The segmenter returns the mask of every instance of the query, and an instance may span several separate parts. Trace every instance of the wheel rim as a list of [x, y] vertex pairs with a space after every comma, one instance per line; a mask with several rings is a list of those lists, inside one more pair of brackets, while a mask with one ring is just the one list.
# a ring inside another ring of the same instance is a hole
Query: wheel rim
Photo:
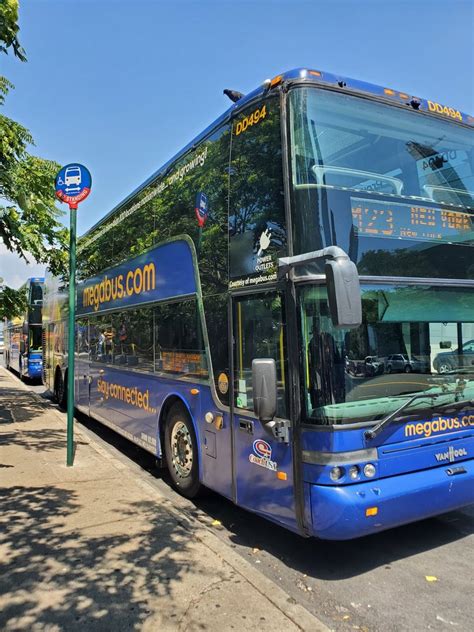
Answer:
[[191, 473], [193, 462], [193, 454], [192, 439], [189, 430], [183, 422], [177, 421], [173, 427], [171, 434], [171, 451], [173, 468], [178, 476], [182, 478], [188, 477]]
[[448, 364], [441, 364], [439, 367], [439, 373], [447, 373], [451, 370], [451, 366]]

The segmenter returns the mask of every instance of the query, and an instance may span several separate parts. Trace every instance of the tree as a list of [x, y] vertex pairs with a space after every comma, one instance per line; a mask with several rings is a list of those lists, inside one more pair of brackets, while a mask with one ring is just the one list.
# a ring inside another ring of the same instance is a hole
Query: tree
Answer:
[[27, 308], [27, 300], [24, 288], [19, 290], [15, 290], [6, 286], [0, 286], [0, 321], [5, 318], [10, 319], [21, 313], [25, 313]]
[[[60, 167], [57, 163], [34, 156], [29, 153], [28, 147], [35, 144], [29, 131], [21, 125], [7, 117], [0, 115], [0, 239], [8, 250], [17, 254], [27, 262], [29, 255], [38, 263], [47, 265], [55, 275], [65, 272], [67, 256], [68, 230], [59, 222], [59, 217], [63, 214], [55, 205], [54, 177]], [[18, 0], [3, 0], [0, 4], [0, 53], [8, 54], [12, 50], [14, 56], [22, 62], [26, 62], [26, 55], [18, 40]], [[6, 301], [5, 289], [0, 302], [3, 315], [9, 318], [19, 314], [22, 308], [21, 296], [11, 291]], [[6, 96], [13, 86], [5, 77], [0, 76], [0, 105], [3, 105]]]

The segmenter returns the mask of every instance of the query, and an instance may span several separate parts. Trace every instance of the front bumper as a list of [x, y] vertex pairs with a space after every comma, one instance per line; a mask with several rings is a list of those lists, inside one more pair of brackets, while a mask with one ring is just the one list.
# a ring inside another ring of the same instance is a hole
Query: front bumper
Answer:
[[[311, 506], [311, 511], [313, 535], [322, 539], [343, 540], [352, 539], [461, 508], [474, 502], [474, 460], [472, 459], [430, 469], [347, 486], [323, 486], [306, 483], [306, 494]], [[465, 472], [449, 475], [449, 469], [463, 468]], [[365, 516], [367, 509], [377, 507], [376, 515]]]
[[41, 378], [42, 374], [42, 364], [38, 364], [34, 363], [36, 364], [29, 364], [28, 367], [28, 373], [29, 377], [33, 379], [37, 378]]

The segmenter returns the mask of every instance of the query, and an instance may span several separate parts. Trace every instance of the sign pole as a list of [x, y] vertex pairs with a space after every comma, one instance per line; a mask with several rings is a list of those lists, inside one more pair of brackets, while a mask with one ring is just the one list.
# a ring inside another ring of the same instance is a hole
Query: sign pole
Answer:
[[70, 205], [70, 238], [69, 261], [69, 311], [68, 334], [68, 368], [67, 391], [67, 466], [72, 466], [74, 458], [74, 381], [75, 333], [75, 281], [76, 259], [76, 230], [77, 206]]
[[68, 327], [68, 356], [67, 379], [67, 466], [72, 466], [74, 459], [74, 405], [75, 395], [74, 391], [75, 377], [74, 365], [75, 357], [75, 313], [76, 291], [75, 287], [76, 265], [76, 225], [78, 204], [88, 196], [91, 190], [92, 180], [89, 170], [81, 164], [73, 163], [63, 166], [55, 177], [55, 187], [56, 195], [61, 201], [69, 204], [70, 214], [69, 276], [69, 304]]

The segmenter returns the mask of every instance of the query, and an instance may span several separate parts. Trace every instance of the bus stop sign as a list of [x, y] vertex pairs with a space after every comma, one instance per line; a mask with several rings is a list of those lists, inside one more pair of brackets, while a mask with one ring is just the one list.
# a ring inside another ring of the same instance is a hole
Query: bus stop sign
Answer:
[[61, 201], [69, 204], [70, 209], [77, 209], [77, 205], [85, 199], [89, 195], [91, 188], [91, 175], [88, 169], [82, 165], [77, 163], [73, 163], [65, 166], [59, 171], [55, 179], [55, 185], [56, 195]]

